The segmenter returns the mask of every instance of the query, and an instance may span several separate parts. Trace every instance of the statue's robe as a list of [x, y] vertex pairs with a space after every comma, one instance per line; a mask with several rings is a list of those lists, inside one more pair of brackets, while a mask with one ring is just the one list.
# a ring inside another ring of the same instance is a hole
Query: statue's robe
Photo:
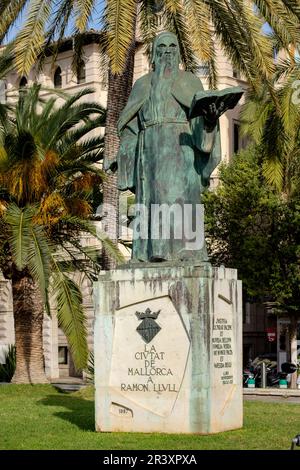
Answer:
[[[120, 190], [130, 190], [136, 194], [136, 203], [146, 208], [146, 212], [141, 209], [137, 215], [133, 243], [133, 259], [142, 261], [181, 260], [206, 260], [207, 256], [205, 246], [195, 249], [186, 243], [192, 241], [191, 233], [195, 231], [196, 205], [201, 203], [201, 194], [209, 182], [210, 175], [221, 160], [220, 138], [218, 125], [211, 131], [205, 131], [202, 117], [189, 120], [189, 110], [195, 94], [203, 89], [201, 81], [190, 72], [178, 71], [174, 78], [154, 80], [154, 72], [150, 73], [137, 80], [130, 95], [128, 102], [119, 119], [118, 128], [120, 136], [120, 148], [117, 156], [118, 172], [118, 184]], [[177, 218], [170, 220], [170, 232], [160, 232], [163, 228], [163, 224], [168, 222], [165, 213], [160, 221], [151, 209], [161, 204], [176, 207]], [[188, 217], [178, 218], [178, 208], [185, 212]], [[187, 205], [192, 208], [192, 212], [188, 212]], [[187, 224], [191, 225], [187, 231]]]

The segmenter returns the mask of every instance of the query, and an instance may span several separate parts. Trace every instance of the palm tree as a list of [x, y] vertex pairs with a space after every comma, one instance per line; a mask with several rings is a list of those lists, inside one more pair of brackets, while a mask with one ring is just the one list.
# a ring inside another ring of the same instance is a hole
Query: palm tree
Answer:
[[[175, 32], [179, 39], [182, 58], [187, 68], [194, 70], [199, 60], [208, 67], [210, 86], [216, 87], [217, 75], [215, 48], [215, 40], [218, 41], [230, 59], [235, 69], [240, 71], [255, 88], [260, 80], [269, 81], [274, 71], [271, 39], [260, 32], [266, 21], [273, 28], [273, 35], [280, 47], [288, 49], [289, 45], [299, 43], [299, 30], [300, 8], [298, 0], [140, 0], [106, 0], [99, 19], [99, 27], [105, 31], [102, 47], [109, 59], [109, 77], [107, 122], [105, 142], [105, 159], [107, 168], [116, 155], [119, 143], [116, 128], [116, 123], [131, 89], [132, 84], [137, 16], [139, 13], [141, 40], [149, 45], [158, 29], [157, 12], [161, 15], [165, 28]], [[60, 0], [13, 0], [2, 2], [0, 8], [0, 44], [29, 3], [27, 15], [24, 26], [15, 38], [14, 49], [16, 56], [16, 66], [21, 75], [28, 73], [38, 56], [42, 54], [44, 46], [56, 40], [58, 45], [69, 26], [74, 23], [78, 39], [81, 32], [85, 31], [99, 4], [98, 0]], [[116, 188], [116, 176], [112, 175], [105, 180], [104, 201], [117, 208], [118, 192]], [[117, 241], [117, 222], [116, 218], [108, 221], [109, 233], [113, 240]], [[79, 38], [76, 50], [80, 62], [82, 48]], [[113, 264], [108, 262], [107, 268]]]
[[283, 60], [278, 64], [273, 84], [275, 92], [271, 95], [265, 84], [258, 90], [250, 90], [242, 111], [242, 128], [244, 135], [248, 136], [259, 146], [262, 159], [263, 171], [267, 182], [282, 194], [286, 198], [292, 198], [294, 191], [298, 191], [300, 152], [300, 117], [299, 104], [300, 64], [293, 60]]
[[102, 182], [103, 173], [95, 164], [102, 158], [103, 144], [101, 137], [91, 137], [86, 134], [104, 125], [105, 112], [101, 106], [92, 102], [78, 102], [81, 98], [93, 92], [87, 89], [71, 97], [65, 97], [65, 102], [57, 107], [55, 96], [45, 102], [41, 96], [41, 86], [35, 85], [19, 92], [19, 99], [15, 106], [8, 114], [8, 122], [0, 131], [0, 269], [12, 283], [17, 365], [13, 381], [17, 383], [42, 383], [47, 380], [44, 373], [42, 331], [44, 308], [50, 315], [50, 301], [56, 306], [58, 321], [68, 340], [76, 367], [80, 369], [86, 366], [88, 357], [86, 324], [80, 289], [74, 278], [74, 271], [81, 270], [93, 279], [99, 266], [97, 246], [85, 248], [80, 242], [81, 233], [89, 233], [103, 243], [112, 256], [121, 258], [113, 244], [97, 231], [90, 220], [91, 212], [91, 190]]

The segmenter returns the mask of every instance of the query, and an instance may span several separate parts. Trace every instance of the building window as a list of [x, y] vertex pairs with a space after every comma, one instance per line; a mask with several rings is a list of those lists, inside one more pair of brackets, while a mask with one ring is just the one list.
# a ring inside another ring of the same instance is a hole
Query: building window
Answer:
[[58, 364], [67, 365], [68, 363], [68, 347], [66, 346], [59, 346], [58, 349]]
[[82, 62], [77, 73], [77, 84], [80, 84], [85, 83], [86, 79], [86, 69], [84, 61], [83, 63]]
[[55, 71], [54, 78], [54, 87], [57, 88], [62, 88], [62, 75], [61, 68], [59, 67], [57, 67]]
[[235, 122], [233, 125], [233, 149], [234, 153], [237, 153], [240, 149], [240, 124]]
[[24, 75], [20, 80], [19, 84], [19, 88], [25, 88], [27, 86], [28, 82], [26, 77]]

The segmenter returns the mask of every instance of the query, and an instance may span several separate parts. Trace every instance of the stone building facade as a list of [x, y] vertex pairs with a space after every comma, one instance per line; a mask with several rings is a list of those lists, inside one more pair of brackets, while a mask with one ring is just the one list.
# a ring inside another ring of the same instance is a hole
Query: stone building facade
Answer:
[[[91, 88], [95, 91], [85, 99], [94, 100], [106, 107], [107, 102], [107, 80], [105, 74], [100, 73], [99, 33], [92, 31], [86, 34], [84, 50], [84, 65], [77, 77], [72, 70], [73, 48], [72, 38], [65, 39], [55, 59], [50, 54], [46, 59], [42, 69], [39, 73], [34, 66], [28, 77], [21, 77], [14, 71], [9, 73], [5, 81], [0, 84], [0, 101], [7, 102], [15, 100], [20, 87], [27, 86], [37, 81], [48, 90], [43, 90], [44, 97], [51, 96], [51, 88], [61, 89], [67, 93], [73, 94], [87, 87]], [[54, 311], [52, 317], [45, 316], [44, 323], [44, 351], [46, 374], [53, 381], [60, 377], [81, 375], [75, 369], [65, 336], [59, 327]], [[10, 282], [4, 279], [0, 273], [0, 362], [3, 362], [7, 346], [14, 343], [14, 333], [11, 288]], [[245, 144], [240, 135], [239, 128], [239, 114], [241, 103], [235, 109], [222, 116], [220, 124], [221, 130], [222, 160], [229, 161], [231, 155]], [[246, 88], [246, 82], [239, 78], [221, 50], [217, 45], [217, 58], [219, 77], [219, 89], [239, 85]], [[88, 341], [90, 350], [93, 350], [93, 324], [94, 314], [92, 292], [92, 288], [87, 279], [81, 275], [84, 304], [88, 322]], [[144, 48], [142, 44], [138, 44], [135, 59], [134, 80], [148, 72], [150, 68]], [[207, 85], [203, 68], [199, 66], [198, 74], [203, 80], [205, 88]], [[216, 186], [217, 176], [216, 171], [212, 179], [212, 187]]]

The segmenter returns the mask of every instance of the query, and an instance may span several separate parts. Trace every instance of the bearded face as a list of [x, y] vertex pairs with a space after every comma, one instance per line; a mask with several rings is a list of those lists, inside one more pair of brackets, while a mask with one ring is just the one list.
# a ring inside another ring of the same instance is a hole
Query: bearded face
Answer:
[[154, 67], [155, 72], [159, 74], [168, 71], [172, 72], [173, 71], [178, 70], [180, 60], [179, 47], [177, 39], [175, 35], [171, 33], [163, 33], [157, 37], [154, 47], [153, 61]]

